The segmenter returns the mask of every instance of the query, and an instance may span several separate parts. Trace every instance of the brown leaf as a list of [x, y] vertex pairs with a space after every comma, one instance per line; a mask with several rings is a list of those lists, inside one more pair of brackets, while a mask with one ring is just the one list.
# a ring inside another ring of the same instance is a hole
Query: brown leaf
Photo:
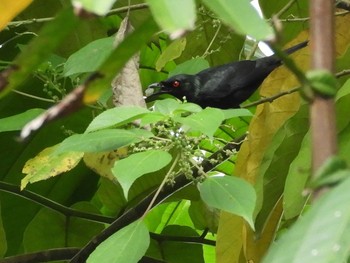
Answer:
[[[132, 105], [136, 106], [147, 107], [143, 98], [142, 88], [140, 80], [138, 71], [139, 67], [139, 54], [137, 53], [126, 63], [124, 67], [112, 82], [113, 98], [113, 102], [116, 107], [123, 105]], [[129, 33], [133, 31], [133, 28], [130, 23], [127, 16], [122, 22], [119, 30], [116, 36], [115, 46], [119, 45]]]

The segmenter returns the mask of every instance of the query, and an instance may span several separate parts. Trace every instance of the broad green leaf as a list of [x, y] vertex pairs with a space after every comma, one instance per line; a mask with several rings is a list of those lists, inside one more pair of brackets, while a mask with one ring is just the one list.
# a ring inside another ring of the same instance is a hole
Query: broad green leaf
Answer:
[[230, 176], [212, 176], [207, 178], [204, 182], [199, 184], [198, 186], [202, 200], [210, 206], [238, 215], [242, 217], [248, 222], [252, 229], [254, 229], [253, 214], [256, 202], [256, 196], [254, 188], [247, 182], [238, 177]]
[[[346, 262], [350, 253], [349, 249], [350, 243], [350, 212], [349, 208], [350, 192], [350, 178], [342, 183], [325, 194], [315, 202], [313, 206], [290, 228], [287, 231], [271, 248], [263, 261], [267, 263], [284, 262], [286, 263], [291, 262], [326, 263], [333, 262]], [[350, 177], [350, 172], [348, 172], [348, 178]]]
[[33, 0], [19, 0], [15, 1], [9, 0], [4, 0], [0, 1], [0, 31], [4, 29], [6, 26], [8, 22], [9, 22], [23, 10], [29, 5], [30, 5]]
[[[30, 222], [25, 231], [22, 244], [24, 247], [25, 251], [31, 252], [68, 246], [71, 247], [79, 247], [83, 246], [96, 235], [101, 232], [104, 228], [103, 224], [94, 222], [88, 220], [75, 217], [67, 218], [67, 217], [50, 209], [42, 208]], [[96, 214], [100, 211], [88, 202], [80, 202], [73, 205], [71, 208], [89, 213]]]
[[92, 252], [87, 260], [87, 263], [98, 263], [102, 262], [117, 263], [137, 263], [142, 257], [146, 252], [150, 242], [150, 239], [147, 227], [146, 226], [143, 221], [139, 220], [132, 223], [115, 233], [102, 243]]
[[19, 114], [4, 118], [0, 119], [0, 132], [21, 130], [28, 122], [38, 116], [46, 110], [40, 109], [31, 109]]
[[222, 110], [223, 114], [224, 112], [225, 119], [235, 118], [238, 117], [249, 116], [253, 116], [252, 112], [251, 112], [247, 109], [229, 109], [225, 110]]
[[7, 242], [5, 230], [2, 220], [1, 211], [1, 202], [0, 204], [0, 257], [3, 258], [6, 253], [7, 249]]
[[273, 30], [264, 19], [260, 18], [259, 14], [252, 6], [249, 1], [241, 0], [232, 1], [224, 0], [204, 0], [203, 2], [211, 9], [215, 12], [217, 16], [237, 32], [244, 35], [248, 35], [258, 40], [262, 40], [267, 39], [273, 37]]
[[[194, 243], [178, 242], [165, 241], [161, 243], [162, 256], [164, 254], [164, 260], [167, 262], [181, 263], [185, 262], [198, 263], [204, 263], [203, 252], [203, 247], [199, 244]], [[199, 234], [192, 228], [188, 226], [180, 225], [172, 225], [168, 224], [161, 233], [161, 234], [165, 236], [174, 236], [174, 237], [178, 236], [199, 237]], [[179, 250], [181, 252], [179, 255]]]
[[222, 111], [218, 109], [214, 108], [207, 108], [199, 112], [191, 115], [187, 117], [175, 117], [174, 119], [188, 127], [191, 131], [199, 131], [206, 135], [210, 137], [212, 137], [224, 119], [224, 115]]
[[146, 0], [146, 2], [149, 6], [154, 18], [159, 25], [164, 30], [168, 33], [173, 33], [177, 36], [185, 31], [194, 29], [196, 17], [196, 10], [195, 1], [191, 0], [170, 0], [166, 1], [152, 0]]
[[199, 105], [192, 103], [183, 103], [179, 105], [173, 113], [179, 113], [188, 112], [197, 113], [203, 110]]
[[101, 1], [87, 0], [72, 0], [72, 3], [74, 7], [78, 8], [82, 8], [87, 11], [91, 12], [100, 16], [104, 16], [105, 15], [109, 12], [113, 5], [117, 0], [105, 0]]
[[110, 37], [106, 38], [100, 39], [91, 42], [71, 55], [67, 60], [67, 61], [64, 65], [64, 73], [63, 71], [64, 76], [70, 76], [76, 74], [91, 72], [97, 70], [113, 51], [114, 47], [113, 48], [114, 37]]
[[154, 105], [154, 111], [161, 113], [165, 115], [171, 115], [176, 109], [180, 107], [181, 104], [182, 103], [177, 100], [173, 99], [166, 99], [162, 100], [157, 100]]
[[180, 56], [185, 48], [186, 44], [186, 38], [182, 38], [176, 40], [169, 45], [160, 56], [157, 61], [156, 64], [156, 70], [159, 71], [170, 61], [172, 61]]
[[205, 69], [209, 68], [209, 64], [207, 60], [201, 57], [197, 58], [195, 58], [187, 61], [178, 65], [177, 65], [175, 69], [169, 72], [169, 77], [179, 74], [196, 74], [201, 71]]
[[174, 202], [168, 202], [158, 205], [148, 212], [145, 218], [145, 222], [151, 232], [160, 233], [166, 226], [171, 225], [187, 225], [193, 227], [193, 223], [189, 215], [189, 211], [190, 201], [186, 200], [177, 200]]
[[78, 25], [79, 20], [73, 13], [72, 9], [65, 9], [53, 20], [43, 27], [38, 36], [33, 39], [18, 56], [12, 64], [14, 66], [8, 69], [10, 74], [8, 80], [4, 80], [4, 86], [0, 86], [1, 91], [0, 96], [1, 97], [24, 82], [29, 75], [47, 58], [52, 54], [52, 53], [72, 30]]
[[94, 119], [87, 128], [85, 132], [90, 132], [95, 131], [100, 129], [109, 128], [115, 126], [119, 126], [130, 122], [139, 118], [144, 114], [152, 113], [148, 109], [136, 106], [120, 106], [122, 107], [117, 107], [107, 110], [103, 112]]
[[156, 171], [166, 166], [171, 161], [172, 157], [169, 153], [159, 150], [152, 150], [150, 151], [142, 152], [133, 154], [126, 158], [117, 161], [112, 169], [113, 174], [121, 185], [123, 189], [125, 197], [127, 198], [129, 190], [134, 181], [143, 175], [152, 172]]
[[57, 145], [52, 147], [47, 148], [42, 151], [35, 157], [27, 161], [21, 172], [27, 175], [21, 180], [21, 189], [24, 189], [28, 183], [32, 183], [48, 179], [48, 178], [53, 177], [73, 169], [80, 161], [83, 156], [83, 152], [67, 152], [60, 154], [52, 154], [57, 147]]
[[145, 130], [137, 129], [132, 130], [114, 129], [106, 129], [90, 133], [80, 134], [76, 134], [69, 137], [62, 142], [54, 153], [59, 154], [65, 152], [69, 152], [73, 151], [78, 152], [97, 152], [114, 150], [127, 145], [138, 142], [142, 140], [154, 136], [151, 132]]
[[143, 22], [141, 26], [137, 28], [131, 33], [116, 47], [108, 58], [104, 62], [94, 75], [92, 75], [96, 77], [91, 79], [87, 84], [87, 89], [84, 95], [84, 103], [93, 103], [100, 98], [101, 94], [109, 87], [111, 82], [119, 71], [123, 68], [126, 62], [138, 51], [144, 46], [158, 29], [153, 19], [149, 18]]
[[307, 181], [310, 176], [311, 172], [312, 155], [311, 150], [311, 136], [309, 131], [302, 140], [298, 154], [295, 159], [291, 162], [288, 174], [285, 181], [283, 196], [283, 200], [284, 216], [287, 220], [299, 216], [305, 205], [307, 201], [308, 197], [303, 194]]
[[348, 117], [348, 108], [350, 101], [350, 80], [349, 78], [339, 90], [336, 97], [336, 117], [337, 115], [336, 121], [338, 132], [340, 132], [349, 124], [350, 120]]

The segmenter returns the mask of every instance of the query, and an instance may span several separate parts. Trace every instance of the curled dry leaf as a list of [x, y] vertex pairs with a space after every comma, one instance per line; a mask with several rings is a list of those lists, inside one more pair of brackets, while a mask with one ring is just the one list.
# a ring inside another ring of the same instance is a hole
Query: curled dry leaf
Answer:
[[[138, 72], [139, 64], [139, 53], [137, 53], [126, 63], [124, 67], [112, 82], [113, 96], [113, 102], [116, 107], [124, 105], [132, 105], [136, 106], [147, 107], [143, 98], [141, 83]], [[133, 28], [130, 23], [127, 16], [122, 22], [119, 30], [116, 36], [115, 43], [116, 46], [120, 44], [129, 33], [133, 31]]]

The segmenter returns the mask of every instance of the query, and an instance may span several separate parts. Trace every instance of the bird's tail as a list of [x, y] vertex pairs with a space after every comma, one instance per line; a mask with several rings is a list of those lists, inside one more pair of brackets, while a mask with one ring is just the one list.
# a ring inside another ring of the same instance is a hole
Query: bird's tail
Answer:
[[291, 54], [298, 50], [307, 46], [308, 45], [308, 41], [303, 41], [305, 42], [302, 42], [285, 50], [283, 51], [286, 52], [287, 54]]

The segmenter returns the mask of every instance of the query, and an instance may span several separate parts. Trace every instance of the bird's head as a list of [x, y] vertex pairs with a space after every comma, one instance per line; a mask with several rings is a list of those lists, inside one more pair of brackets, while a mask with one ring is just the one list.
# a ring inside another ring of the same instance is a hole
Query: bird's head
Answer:
[[191, 75], [183, 74], [173, 76], [166, 80], [158, 83], [154, 83], [148, 86], [146, 93], [151, 94], [147, 96], [147, 101], [151, 101], [156, 99], [159, 95], [164, 94], [169, 94], [179, 99], [183, 99], [183, 97], [190, 99], [194, 96], [196, 83], [195, 82], [195, 76]]

